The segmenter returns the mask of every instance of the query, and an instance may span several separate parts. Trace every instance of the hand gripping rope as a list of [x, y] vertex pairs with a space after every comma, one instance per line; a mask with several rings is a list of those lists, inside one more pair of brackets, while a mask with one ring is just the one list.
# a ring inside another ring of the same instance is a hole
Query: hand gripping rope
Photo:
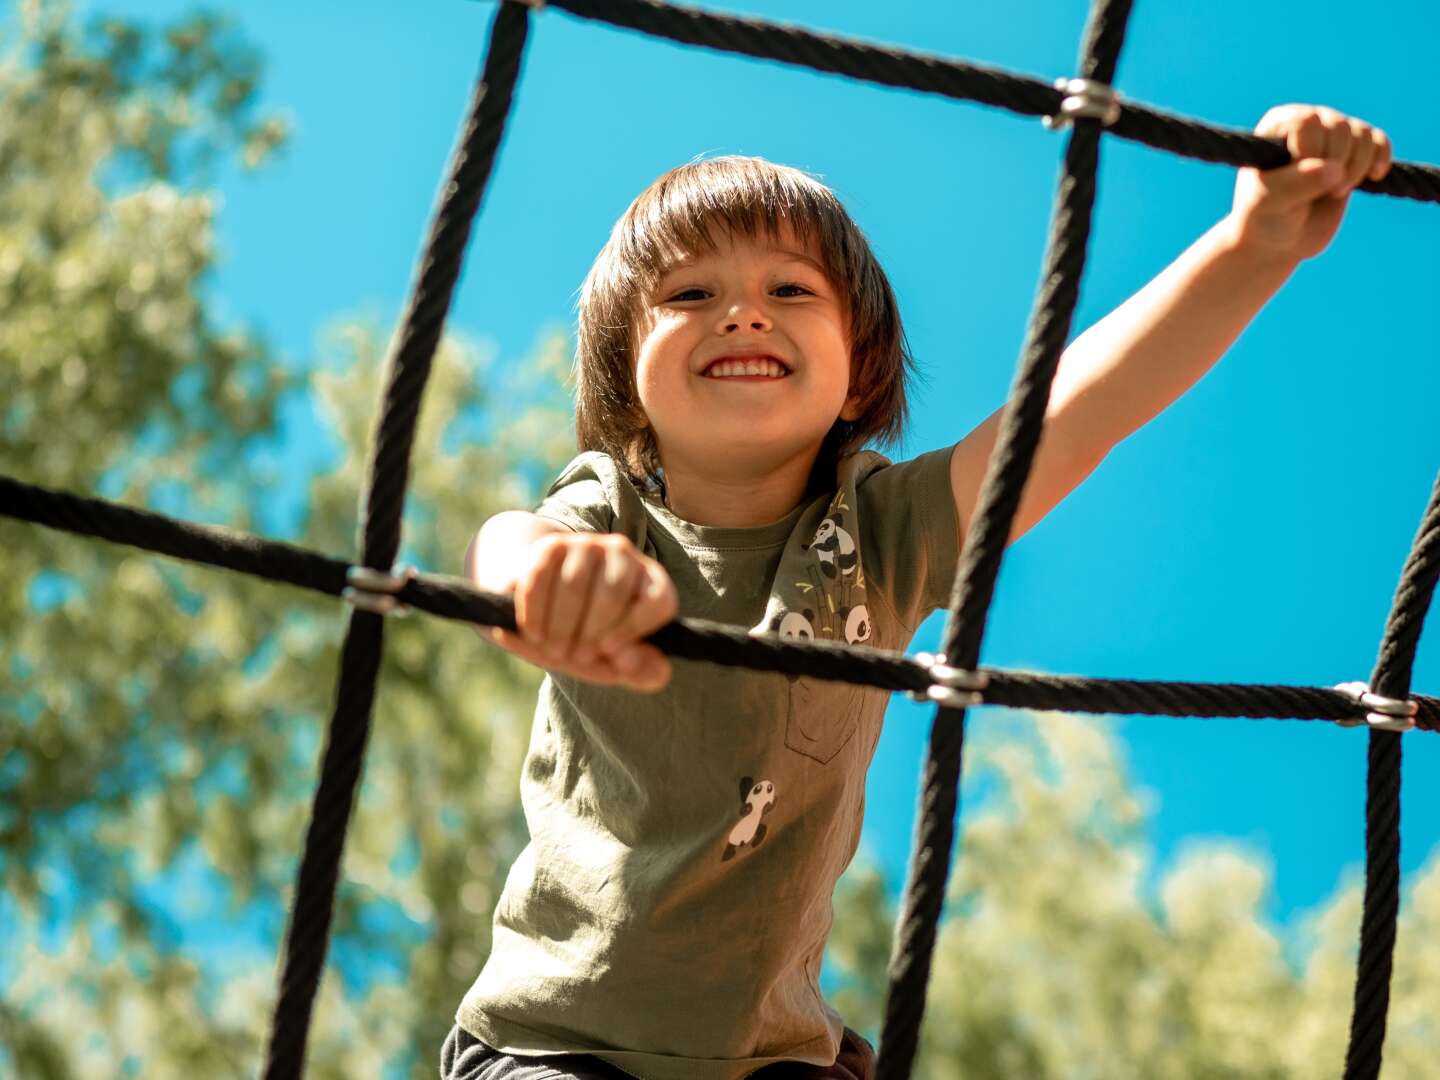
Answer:
[[[340, 859], [368, 736], [386, 615], [404, 616], [416, 608], [450, 620], [515, 629], [510, 598], [480, 592], [462, 580], [394, 565], [419, 407], [468, 241], [508, 118], [533, 12], [556, 10], [679, 42], [1011, 110], [1069, 132], [1041, 281], [1016, 375], [961, 557], [940, 652], [912, 658], [862, 646], [787, 641], [697, 619], [679, 619], [648, 638], [669, 655], [901, 691], [937, 704], [924, 770], [917, 837], [897, 931], [876, 1076], [883, 1080], [906, 1078], [913, 1063], [954, 835], [966, 710], [980, 704], [1080, 712], [1321, 720], [1368, 728], [1365, 897], [1345, 1077], [1374, 1079], [1381, 1065], [1399, 893], [1398, 839], [1401, 732], [1440, 729], [1440, 700], [1408, 692], [1415, 651], [1440, 571], [1440, 481], [1434, 489], [1400, 578], [1370, 681], [1333, 688], [1098, 679], [979, 668], [978, 660], [991, 597], [1023, 486], [1040, 439], [1048, 394], [1069, 330], [1085, 260], [1102, 133], [1206, 161], [1268, 169], [1291, 160], [1280, 141], [1194, 121], [1122, 99], [1112, 88], [1130, 0], [1096, 0], [1083, 35], [1077, 77], [1048, 82], [999, 69], [650, 0], [503, 0], [492, 23], [482, 71], [445, 177], [398, 336], [387, 362], [386, 389], [367, 475], [360, 557], [353, 563], [286, 544], [0, 476], [0, 514], [339, 597], [353, 608], [341, 652], [339, 678], [287, 931], [263, 1074], [269, 1080], [301, 1075], [310, 1016], [327, 946]], [[1367, 192], [1440, 203], [1440, 168], [1397, 162], [1384, 179], [1358, 185]]]

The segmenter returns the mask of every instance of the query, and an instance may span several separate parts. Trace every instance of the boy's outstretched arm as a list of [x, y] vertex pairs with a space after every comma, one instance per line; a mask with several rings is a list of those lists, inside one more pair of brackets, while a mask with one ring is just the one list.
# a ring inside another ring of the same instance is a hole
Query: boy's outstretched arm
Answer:
[[[1285, 104], [1268, 111], [1254, 133], [1284, 139], [1294, 163], [1274, 170], [1239, 169], [1231, 212], [1131, 299], [1075, 339], [1063, 353], [1048, 403], [1045, 432], [1010, 537], [1011, 543], [1038, 522], [1097, 467], [1109, 450], [1175, 401], [1211, 368], [1300, 263], [1324, 250], [1337, 231], [1351, 190], [1364, 179], [1382, 179], [1392, 164], [1391, 146], [1383, 131], [1324, 107]], [[951, 460], [951, 480], [962, 537], [968, 529], [1000, 422], [998, 410], [955, 447]]]

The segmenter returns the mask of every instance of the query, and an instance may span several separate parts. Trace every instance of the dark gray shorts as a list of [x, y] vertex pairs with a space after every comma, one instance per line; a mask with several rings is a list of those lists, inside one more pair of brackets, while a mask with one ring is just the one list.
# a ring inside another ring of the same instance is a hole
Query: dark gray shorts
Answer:
[[[456, 1024], [447, 1036], [441, 1051], [440, 1080], [630, 1080], [630, 1074], [596, 1057], [580, 1054], [517, 1057], [494, 1050]], [[874, 1068], [874, 1051], [870, 1043], [853, 1030], [846, 1028], [837, 1060], [827, 1067], [795, 1062], [781, 1062], [765, 1067], [750, 1075], [758, 1080], [871, 1080]]]

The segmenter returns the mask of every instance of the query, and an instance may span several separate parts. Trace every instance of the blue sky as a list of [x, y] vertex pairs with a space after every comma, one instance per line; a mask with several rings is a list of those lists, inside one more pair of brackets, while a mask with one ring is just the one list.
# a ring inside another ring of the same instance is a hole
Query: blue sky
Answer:
[[[1101, 676], [1324, 685], [1369, 677], [1393, 590], [1440, 461], [1437, 270], [1432, 251], [1440, 207], [1358, 194], [1331, 249], [1300, 268], [1215, 369], [1185, 397], [1117, 449], [1085, 485], [1012, 549], [1002, 573], [983, 656], [986, 665]], [[493, 347], [501, 364], [521, 363], [545, 333], [571, 326], [575, 291], [618, 214], [656, 174], [701, 154], [753, 153], [815, 172], [844, 199], [891, 275], [923, 373], [904, 456], [957, 441], [1004, 400], [1036, 288], [1064, 136], [1003, 111], [682, 47], [580, 20], [552, 8], [536, 18], [513, 117], [472, 243], [450, 326]], [[282, 159], [256, 176], [221, 175], [220, 263], [211, 292], [224, 318], [260, 327], [291, 363], [307, 364], [323, 326], [346, 314], [398, 318], [442, 170], [475, 77], [494, 3], [457, 0], [405, 5], [356, 0], [342, 8], [253, 0], [233, 10], [267, 59], [266, 102], [292, 116], [296, 136]], [[1268, 5], [1219, 0], [1205, 5], [1138, 4], [1116, 82], [1122, 95], [1209, 121], [1249, 129], [1272, 104], [1326, 103], [1385, 128], [1402, 160], [1440, 162], [1440, 136], [1428, 101], [1437, 15], [1413, 0], [1356, 20], [1350, 4]], [[1116, 720], [1135, 779], [1154, 794], [1153, 838], [1161, 868], [1190, 842], [1228, 838], [1274, 862], [1276, 916], [1321, 902], [1363, 858], [1364, 733], [1320, 724], [1136, 717]], [[1228, 211], [1235, 172], [1107, 139], [1088, 269], [1073, 332], [1077, 335], [1134, 293]], [[1053, 78], [1072, 74], [1086, 6], [1025, 0], [1003, 5], [795, 0], [719, 7]], [[873, 768], [864, 847], [899, 880], [906, 860], [929, 710], [896, 699]], [[1440, 843], [1440, 740], [1407, 736], [1402, 863], [1413, 871]], [[332, 453], [306, 407], [287, 412], [286, 458], [311, 468]], [[171, 0], [93, 1], [82, 8], [160, 20], [193, 7]], [[1417, 691], [1440, 693], [1440, 657], [1430, 635], [1414, 671]], [[1003, 710], [972, 713], [976, 729], [1007, 723]], [[942, 622], [936, 615], [911, 647], [933, 647]]]

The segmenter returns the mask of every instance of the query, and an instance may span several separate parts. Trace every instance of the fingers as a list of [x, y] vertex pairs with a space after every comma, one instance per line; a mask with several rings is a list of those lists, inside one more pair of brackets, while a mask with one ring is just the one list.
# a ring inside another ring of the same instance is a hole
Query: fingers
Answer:
[[544, 537], [534, 544], [531, 564], [516, 580], [514, 592], [515, 618], [521, 635], [532, 644], [544, 640], [548, 623], [552, 595], [555, 590], [559, 569], [566, 557], [566, 548], [557, 537]]
[[587, 534], [545, 537], [533, 546], [528, 567], [517, 577], [514, 593], [517, 634], [496, 630], [491, 638], [508, 651], [542, 667], [598, 683], [624, 685], [643, 690], [657, 690], [669, 681], [671, 664], [654, 646], [643, 646], [639, 640], [676, 617], [678, 602], [673, 583], [658, 562], [636, 550], [623, 536]]
[[1389, 172], [1393, 157], [1390, 141], [1384, 131], [1328, 107], [1291, 104], [1271, 108], [1255, 128], [1255, 134], [1282, 138], [1294, 161], [1288, 168], [1292, 177], [1300, 177], [1305, 188], [1313, 186], [1309, 181], [1323, 182], [1325, 177], [1296, 167], [1306, 159], [1318, 159], [1337, 164], [1338, 174], [1331, 187], [1331, 195], [1342, 196], [1366, 180], [1380, 180]]
[[590, 604], [590, 596], [602, 557], [593, 544], [569, 544], [560, 566], [555, 586], [551, 591], [548, 614], [543, 635], [545, 641], [559, 647], [564, 654], [572, 650]]
[[642, 573], [641, 579], [631, 601], [627, 606], [620, 621], [614, 626], [600, 643], [602, 649], [615, 647], [620, 643], [643, 638], [673, 620], [678, 612], [678, 600], [674, 586], [665, 570], [652, 559], [646, 559], [639, 564]]
[[1370, 137], [1371, 128], [1361, 121], [1349, 118], [1342, 118], [1344, 129], [1349, 132], [1350, 137], [1346, 148], [1344, 189], [1348, 191], [1359, 185], [1366, 177], [1370, 170], [1376, 150], [1376, 144]]
[[1319, 158], [1306, 158], [1287, 166], [1257, 173], [1256, 182], [1265, 193], [1272, 211], [1284, 213], [1296, 207], [1306, 205], [1334, 191], [1341, 175], [1339, 167]]
[[668, 684], [672, 671], [670, 660], [656, 646], [640, 643], [621, 646], [611, 655], [606, 655], [603, 645], [601, 655], [612, 664], [617, 674], [617, 681], [631, 688], [645, 692], [656, 692]]
[[599, 555], [601, 561], [585, 615], [575, 635], [576, 643], [594, 643], [621, 620], [642, 579], [641, 565], [632, 546], [619, 536], [607, 540]]
[[559, 672], [600, 685], [616, 685], [651, 694], [661, 689], [670, 681], [671, 669], [668, 659], [654, 646], [639, 644], [624, 646], [612, 655], [597, 653], [586, 661], [571, 657], [559, 662], [545, 647], [531, 642], [517, 634], [496, 627], [490, 628], [492, 641], [507, 651], [548, 671]]
[[1393, 161], [1393, 148], [1387, 135], [1383, 130], [1376, 128], [1370, 128], [1368, 134], [1375, 147], [1375, 153], [1370, 170], [1366, 178], [1375, 181], [1383, 179], [1389, 172]]

